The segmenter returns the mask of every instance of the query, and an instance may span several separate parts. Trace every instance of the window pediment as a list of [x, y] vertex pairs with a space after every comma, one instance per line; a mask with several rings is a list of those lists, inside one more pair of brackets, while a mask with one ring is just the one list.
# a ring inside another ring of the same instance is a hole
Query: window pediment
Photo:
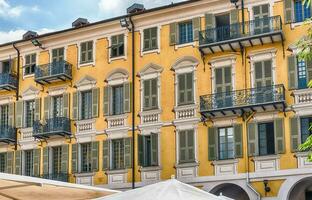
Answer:
[[157, 73], [161, 73], [163, 70], [163, 68], [162, 67], [158, 65], [153, 63], [150, 63], [146, 65], [138, 74], [140, 77], [145, 75]]
[[192, 68], [194, 69], [199, 63], [197, 59], [191, 56], [186, 56], [184, 57], [183, 57], [179, 59], [173, 64], [172, 69], [176, 71], [177, 70], [184, 68]]
[[76, 86], [78, 90], [90, 89], [94, 87], [95, 87], [97, 80], [92, 77], [87, 75], [83, 77], [74, 85]]
[[109, 83], [107, 84], [121, 83], [125, 82], [128, 79], [129, 75], [128, 71], [124, 69], [120, 68], [118, 68], [114, 70], [109, 73], [106, 78], [105, 81]]
[[40, 90], [32, 86], [30, 86], [30, 87], [23, 91], [22, 96], [23, 100], [33, 99], [37, 97], [40, 91]]

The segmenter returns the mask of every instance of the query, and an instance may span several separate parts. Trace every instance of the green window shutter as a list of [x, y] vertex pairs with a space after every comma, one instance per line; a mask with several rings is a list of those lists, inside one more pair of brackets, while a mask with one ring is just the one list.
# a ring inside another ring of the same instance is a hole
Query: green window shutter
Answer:
[[109, 98], [110, 100], [110, 87], [108, 86], [104, 86], [103, 95], [103, 110], [104, 116], [108, 116], [109, 115], [110, 105]]
[[209, 127], [208, 130], [208, 160], [210, 161], [217, 160], [217, 141], [218, 129], [215, 127]]
[[156, 78], [154, 79], [152, 79], [151, 82], [151, 104], [152, 108], [157, 108], [158, 106], [158, 79]]
[[14, 103], [9, 103], [8, 108], [9, 109], [8, 114], [8, 125], [14, 127]]
[[150, 109], [151, 107], [151, 80], [144, 80], [143, 84], [144, 98], [143, 102], [144, 108], [145, 109]]
[[139, 166], [143, 166], [144, 164], [144, 142], [143, 140], [144, 138], [145, 137], [140, 134], [138, 134], [138, 164]]
[[22, 151], [19, 150], [15, 152], [15, 174], [20, 175], [22, 175]]
[[8, 173], [12, 174], [13, 172], [13, 151], [9, 151], [11, 152], [7, 152], [6, 157], [6, 173]]
[[258, 154], [258, 127], [257, 123], [253, 122], [249, 123], [248, 124], [248, 155], [251, 156], [257, 156]]
[[33, 175], [34, 177], [38, 177], [40, 174], [40, 158], [41, 150], [39, 149], [34, 149], [33, 152]]
[[188, 162], [192, 162], [195, 161], [195, 147], [194, 134], [194, 130], [188, 130], [187, 133], [187, 147], [188, 151], [187, 153], [188, 157], [187, 158]]
[[193, 40], [196, 41], [199, 39], [199, 34], [201, 23], [200, 24], [201, 18], [199, 17], [194, 18], [192, 19], [193, 33]]
[[99, 156], [99, 143], [100, 142], [96, 141], [91, 143], [92, 147], [91, 158], [92, 156], [91, 160], [92, 160], [91, 164], [92, 168], [92, 171], [95, 172], [99, 170], [98, 164]]
[[289, 89], [296, 89], [298, 84], [297, 81], [298, 81], [297, 78], [297, 57], [295, 55], [291, 55], [289, 56], [288, 57], [288, 85]]
[[170, 45], [174, 45], [177, 44], [178, 38], [178, 28], [177, 23], [171, 23], [170, 26], [170, 37], [169, 35], [170, 41]]
[[105, 140], [104, 142], [103, 140], [103, 170], [105, 170], [109, 169], [109, 140]]
[[78, 144], [72, 144], [72, 173], [77, 173], [78, 171]]
[[156, 27], [152, 28], [150, 30], [150, 48], [153, 49], [157, 49], [158, 47], [158, 35], [157, 31], [158, 33], [158, 28]]
[[34, 117], [34, 121], [36, 121], [40, 120], [41, 108], [40, 110], [41, 106], [41, 102], [40, 98], [36, 98], [35, 100], [35, 104]]
[[185, 85], [186, 91], [186, 95], [187, 103], [194, 103], [194, 93], [193, 89], [194, 91], [193, 82], [193, 73], [187, 73], [186, 76], [186, 87]]
[[187, 143], [186, 139], [187, 133], [186, 131], [179, 131], [179, 159], [179, 163], [185, 163], [187, 160], [187, 146], [186, 141]]
[[16, 124], [16, 128], [21, 128], [23, 125], [23, 103], [24, 105], [23, 101], [17, 101], [15, 105], [16, 107], [16, 117], [15, 115], [16, 119], [15, 120]]
[[311, 59], [307, 59], [309, 60], [306, 60], [307, 75], [307, 83], [312, 80], [312, 60]]
[[144, 38], [143, 45], [144, 45], [143, 50], [150, 50], [151, 48], [151, 33], [150, 35], [151, 29], [145, 29], [143, 32], [144, 36], [142, 37]]
[[185, 86], [186, 84], [186, 74], [179, 74], [178, 77], [178, 104], [180, 105], [185, 103], [186, 101], [185, 97], [186, 95], [185, 96], [186, 90]]
[[158, 165], [158, 134], [153, 134], [152, 132], [151, 137], [151, 165], [156, 166]]
[[125, 113], [130, 112], [131, 112], [131, 104], [130, 106], [131, 99], [130, 101], [131, 93], [131, 88], [130, 83], [125, 83], [124, 86], [124, 111]]
[[131, 143], [132, 138], [125, 138], [124, 141], [124, 156], [125, 168], [131, 168], [132, 164], [132, 141]]
[[49, 174], [49, 153], [50, 147], [44, 147], [43, 150], [43, 172], [44, 176], [45, 174]]
[[241, 124], [238, 124], [234, 125], [234, 133], [235, 149], [235, 156], [236, 158], [240, 158], [243, 157], [243, 148], [242, 131], [242, 126]]
[[93, 118], [97, 118], [99, 113], [99, 88], [95, 88], [93, 89], [92, 90], [92, 116]]
[[86, 62], [86, 61], [87, 57], [86, 59], [87, 54], [86, 56], [87, 52], [86, 53], [87, 49], [87, 45], [86, 42], [82, 43], [80, 45], [80, 63], [82, 63]]
[[214, 14], [208, 13], [206, 14], [205, 15], [205, 27], [206, 29], [210, 29], [215, 27], [215, 18]]
[[88, 47], [87, 45], [88, 48], [87, 51], [87, 61], [93, 61], [93, 41], [91, 41], [87, 43]]
[[68, 118], [69, 118], [69, 103], [70, 99], [68, 98], [70, 98], [70, 94], [68, 93], [64, 93], [63, 96], [63, 117]]
[[50, 117], [50, 113], [51, 105], [50, 101], [51, 103], [51, 98], [52, 97], [48, 96], [44, 98], [44, 117], [45, 119], [49, 119]]
[[66, 144], [64, 146], [63, 144], [61, 148], [62, 152], [61, 159], [62, 157], [61, 164], [61, 172], [67, 174], [68, 172], [68, 158], [69, 150], [68, 146], [70, 145]]
[[79, 107], [78, 109], [79, 103], [79, 97], [78, 92], [74, 92], [73, 95], [73, 107], [72, 116], [73, 120], [77, 120], [79, 119], [78, 114]]
[[290, 136], [291, 142], [290, 140], [291, 147], [291, 151], [294, 152], [298, 151], [299, 143], [299, 117], [291, 117], [290, 120], [290, 131], [291, 131]]
[[285, 19], [285, 23], [292, 23], [293, 19], [293, 0], [284, 0], [284, 11]]
[[230, 11], [230, 24], [235, 24], [239, 22], [239, 14], [238, 9], [234, 9]]
[[284, 119], [282, 118], [278, 118], [274, 120], [274, 127], [275, 145], [275, 152], [279, 154], [285, 152], [284, 135]]

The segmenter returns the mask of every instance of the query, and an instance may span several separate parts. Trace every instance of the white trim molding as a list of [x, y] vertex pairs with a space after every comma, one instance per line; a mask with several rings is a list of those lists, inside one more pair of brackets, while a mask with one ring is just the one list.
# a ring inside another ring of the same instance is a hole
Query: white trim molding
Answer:
[[216, 176], [233, 175], [238, 174], [238, 159], [231, 159], [227, 160], [223, 160], [213, 161], [215, 177]]
[[[141, 40], [140, 52], [141, 58], [143, 55], [155, 53], [159, 54], [160, 53], [161, 45], [161, 25], [154, 25], [153, 23], [153, 25], [142, 27], [141, 26], [139, 30], [140, 34], [140, 42]], [[155, 49], [150, 50], [146, 51], [144, 51], [144, 30], [147, 29], [153, 28], [156, 27], [157, 29], [157, 48]]]
[[[96, 52], [96, 40], [94, 39], [85, 39], [87, 40], [82, 40], [77, 43], [78, 55], [78, 63], [77, 67], [78, 69], [82, 67], [89, 66], [95, 67], [93, 66], [95, 66]], [[85, 43], [83, 42], [93, 42], [92, 48], [93, 47], [92, 53], [93, 59], [91, 62], [85, 63], [81, 63], [81, 43]]]
[[[128, 47], [127, 43], [128, 45], [128, 37], [129, 31], [126, 29], [121, 32], [117, 32], [111, 35], [107, 36], [109, 50], [108, 48], [108, 63], [111, 63], [112, 61], [119, 60], [127, 60]], [[114, 36], [120, 35], [123, 34], [124, 36], [124, 54], [123, 56], [113, 57], [112, 59], [111, 54], [111, 48], [112, 44], [111, 41], [111, 37]]]
[[258, 156], [253, 158], [255, 165], [255, 172], [275, 171], [281, 170], [280, 169], [280, 156], [278, 155], [269, 155], [267, 156]]

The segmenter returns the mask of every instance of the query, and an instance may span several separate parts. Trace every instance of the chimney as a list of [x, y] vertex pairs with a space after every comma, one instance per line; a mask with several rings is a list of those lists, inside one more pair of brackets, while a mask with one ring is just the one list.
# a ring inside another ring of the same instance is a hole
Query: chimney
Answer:
[[128, 8], [127, 9], [127, 14], [131, 14], [141, 12], [143, 12], [145, 9], [143, 4], [134, 3], [133, 5]]
[[86, 18], [79, 18], [77, 19], [72, 23], [72, 27], [76, 28], [84, 26], [90, 23], [89, 22]]
[[34, 38], [38, 36], [37, 32], [32, 31], [28, 31], [24, 34], [23, 35], [23, 39], [26, 40]]

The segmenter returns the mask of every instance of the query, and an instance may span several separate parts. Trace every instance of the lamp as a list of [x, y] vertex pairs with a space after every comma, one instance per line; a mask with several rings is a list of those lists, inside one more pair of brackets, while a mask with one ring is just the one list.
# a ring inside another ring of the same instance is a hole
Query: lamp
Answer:
[[268, 185], [268, 180], [263, 180], [265, 192], [265, 194], [271, 191], [271, 189]]
[[238, 4], [237, 6], [238, 0], [230, 0], [231, 3], [235, 5], [236, 9], [238, 8]]
[[121, 18], [120, 21], [120, 23], [121, 27], [126, 28], [130, 31], [131, 29], [130, 25], [129, 20], [126, 16], [125, 18]]
[[42, 43], [36, 39], [32, 39], [31, 42], [33, 45], [42, 49], [45, 49], [42, 47]]

